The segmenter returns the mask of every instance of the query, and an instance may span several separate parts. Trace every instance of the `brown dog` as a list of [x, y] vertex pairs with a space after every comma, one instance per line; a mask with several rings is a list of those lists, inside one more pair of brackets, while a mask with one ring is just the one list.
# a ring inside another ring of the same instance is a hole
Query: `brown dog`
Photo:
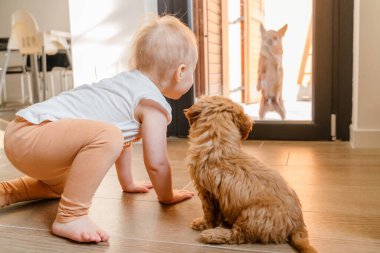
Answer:
[[202, 240], [207, 243], [220, 244], [226, 243], [237, 244], [253, 242], [268, 243], [283, 243], [288, 242], [301, 252], [316, 252], [309, 244], [307, 231], [304, 222], [300, 202], [294, 190], [290, 188], [277, 171], [270, 169], [253, 157], [241, 151], [241, 141], [246, 139], [252, 128], [252, 119], [245, 114], [242, 107], [228, 98], [216, 96], [202, 98], [185, 112], [190, 124], [189, 142], [190, 146], [188, 152], [186, 162], [202, 203], [204, 216], [193, 221], [191, 225], [193, 229], [201, 231]]
[[260, 55], [258, 67], [258, 73], [257, 90], [262, 92], [259, 113], [260, 119], [265, 119], [265, 114], [269, 111], [276, 111], [284, 120], [286, 112], [283, 102], [282, 96], [283, 76], [282, 57], [283, 53], [282, 44], [282, 37], [284, 36], [287, 29], [287, 25], [283, 26], [280, 30], [276, 31], [272, 30], [267, 31], [262, 24], [261, 27], [261, 37], [262, 39]]

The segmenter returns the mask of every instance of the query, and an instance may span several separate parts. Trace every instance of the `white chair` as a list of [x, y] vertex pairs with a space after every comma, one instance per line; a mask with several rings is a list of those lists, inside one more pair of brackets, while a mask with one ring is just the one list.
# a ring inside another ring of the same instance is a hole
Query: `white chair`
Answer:
[[[11, 19], [11, 34], [7, 49], [8, 49], [7, 58], [5, 62], [3, 71], [0, 82], [0, 94], [4, 89], [5, 85], [4, 76], [6, 72], [8, 62], [11, 50], [19, 50], [21, 54], [31, 56], [32, 75], [33, 83], [33, 102], [41, 101], [46, 99], [46, 86], [47, 82], [46, 59], [46, 54], [52, 55], [57, 53], [61, 49], [65, 50], [71, 65], [71, 60], [68, 42], [58, 34], [53, 34], [40, 32], [37, 23], [32, 14], [24, 10], [18, 10], [13, 13]], [[37, 61], [37, 56], [42, 56], [42, 85], [40, 85], [40, 78]], [[50, 92], [52, 96], [56, 95], [54, 91], [54, 82], [50, 81]], [[50, 80], [54, 80], [51, 77]]]
[[[26, 64], [26, 57], [22, 55], [17, 51], [12, 51], [9, 50], [0, 52], [0, 63], [2, 63], [2, 67], [0, 67], [0, 71], [1, 75], [0, 80], [1, 84], [0, 97], [0, 105], [1, 103], [3, 108], [6, 105], [4, 104], [17, 106], [19, 104], [31, 103], [32, 92], [30, 76], [25, 68]], [[13, 100], [16, 102], [10, 102], [7, 90], [7, 77], [11, 80], [18, 79], [19, 86], [20, 96], [15, 97], [19, 99]], [[25, 89], [25, 88], [27, 88], [27, 93]]]
[[[46, 54], [51, 55], [58, 54], [59, 50], [63, 50], [65, 52], [69, 65], [68, 67], [54, 67], [51, 69], [49, 81], [50, 85], [50, 91], [48, 91], [50, 96], [54, 96], [57, 94], [55, 88], [56, 88], [55, 84], [55, 80], [58, 80], [59, 84], [58, 91], [63, 91], [67, 90], [71, 88], [69, 78], [71, 72], [72, 66], [72, 62], [70, 50], [70, 47], [66, 39], [69, 35], [65, 32], [55, 31], [49, 31], [51, 32], [42, 33], [42, 37], [44, 48]], [[45, 60], [45, 64], [43, 64], [43, 76], [46, 77], [46, 58]], [[44, 81], [48, 82], [45, 77]]]
[[[38, 27], [36, 22], [32, 15], [26, 11], [20, 10], [13, 13], [11, 17], [11, 35], [9, 41], [8, 41], [6, 57], [2, 74], [1, 78], [0, 89], [0, 93], [2, 92], [6, 93], [5, 73], [7, 73], [8, 63], [11, 56], [12, 50], [17, 50], [23, 55], [32, 55], [36, 60], [37, 55], [41, 54], [41, 50], [42, 46], [39, 34], [38, 33]], [[38, 86], [39, 82], [38, 77], [36, 77], [37, 84]], [[38, 95], [34, 95], [35, 99], [38, 100]], [[37, 67], [36, 63], [34, 67]], [[38, 70], [35, 71], [38, 73]], [[24, 69], [25, 71], [25, 64]]]

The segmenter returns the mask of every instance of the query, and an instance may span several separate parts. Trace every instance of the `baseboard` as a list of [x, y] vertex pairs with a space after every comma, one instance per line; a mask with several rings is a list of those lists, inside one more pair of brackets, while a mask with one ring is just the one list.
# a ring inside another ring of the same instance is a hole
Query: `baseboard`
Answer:
[[350, 127], [350, 143], [353, 148], [380, 148], [380, 130], [374, 129], [354, 129], [352, 125]]

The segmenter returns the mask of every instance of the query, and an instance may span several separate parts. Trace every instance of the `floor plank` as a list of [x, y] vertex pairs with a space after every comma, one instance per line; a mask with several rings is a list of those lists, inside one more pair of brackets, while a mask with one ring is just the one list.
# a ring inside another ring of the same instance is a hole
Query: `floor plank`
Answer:
[[[354, 150], [345, 142], [303, 142], [247, 141], [243, 144], [244, 150], [278, 171], [296, 191], [303, 205], [304, 215], [312, 245], [320, 252], [336, 253], [347, 252], [380, 252], [380, 150]], [[199, 232], [190, 229], [189, 225], [192, 220], [202, 215], [201, 203], [197, 196], [180, 204], [169, 206], [159, 204], [154, 191], [144, 194], [128, 194], [122, 192], [118, 183], [114, 166], [107, 174], [95, 195], [90, 215], [102, 228], [109, 232], [111, 239], [109, 243], [91, 244], [79, 244], [55, 236], [50, 233], [50, 226], [55, 216], [58, 200], [40, 201], [21, 203], [0, 209], [0, 251], [14, 252], [168, 252], [295, 252], [289, 245], [262, 245], [258, 244], [210, 246], [199, 242]], [[194, 190], [184, 162], [188, 145], [186, 139], [174, 139], [168, 139], [168, 150], [172, 165], [174, 187]], [[149, 180], [143, 164], [141, 145], [135, 143], [133, 163], [135, 177], [140, 180]], [[20, 175], [8, 161], [0, 146], [0, 180], [6, 180]]]

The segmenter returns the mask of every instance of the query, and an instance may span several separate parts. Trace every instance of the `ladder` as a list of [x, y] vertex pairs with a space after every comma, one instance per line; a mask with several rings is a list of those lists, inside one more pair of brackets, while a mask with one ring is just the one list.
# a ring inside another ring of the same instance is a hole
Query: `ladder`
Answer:
[[312, 72], [312, 65], [311, 67], [312, 61], [312, 27], [311, 22], [310, 20], [309, 25], [308, 32], [305, 44], [305, 46], [301, 62], [300, 67], [297, 83], [299, 86], [299, 91], [297, 96], [297, 100], [310, 100], [311, 98], [311, 94]]

